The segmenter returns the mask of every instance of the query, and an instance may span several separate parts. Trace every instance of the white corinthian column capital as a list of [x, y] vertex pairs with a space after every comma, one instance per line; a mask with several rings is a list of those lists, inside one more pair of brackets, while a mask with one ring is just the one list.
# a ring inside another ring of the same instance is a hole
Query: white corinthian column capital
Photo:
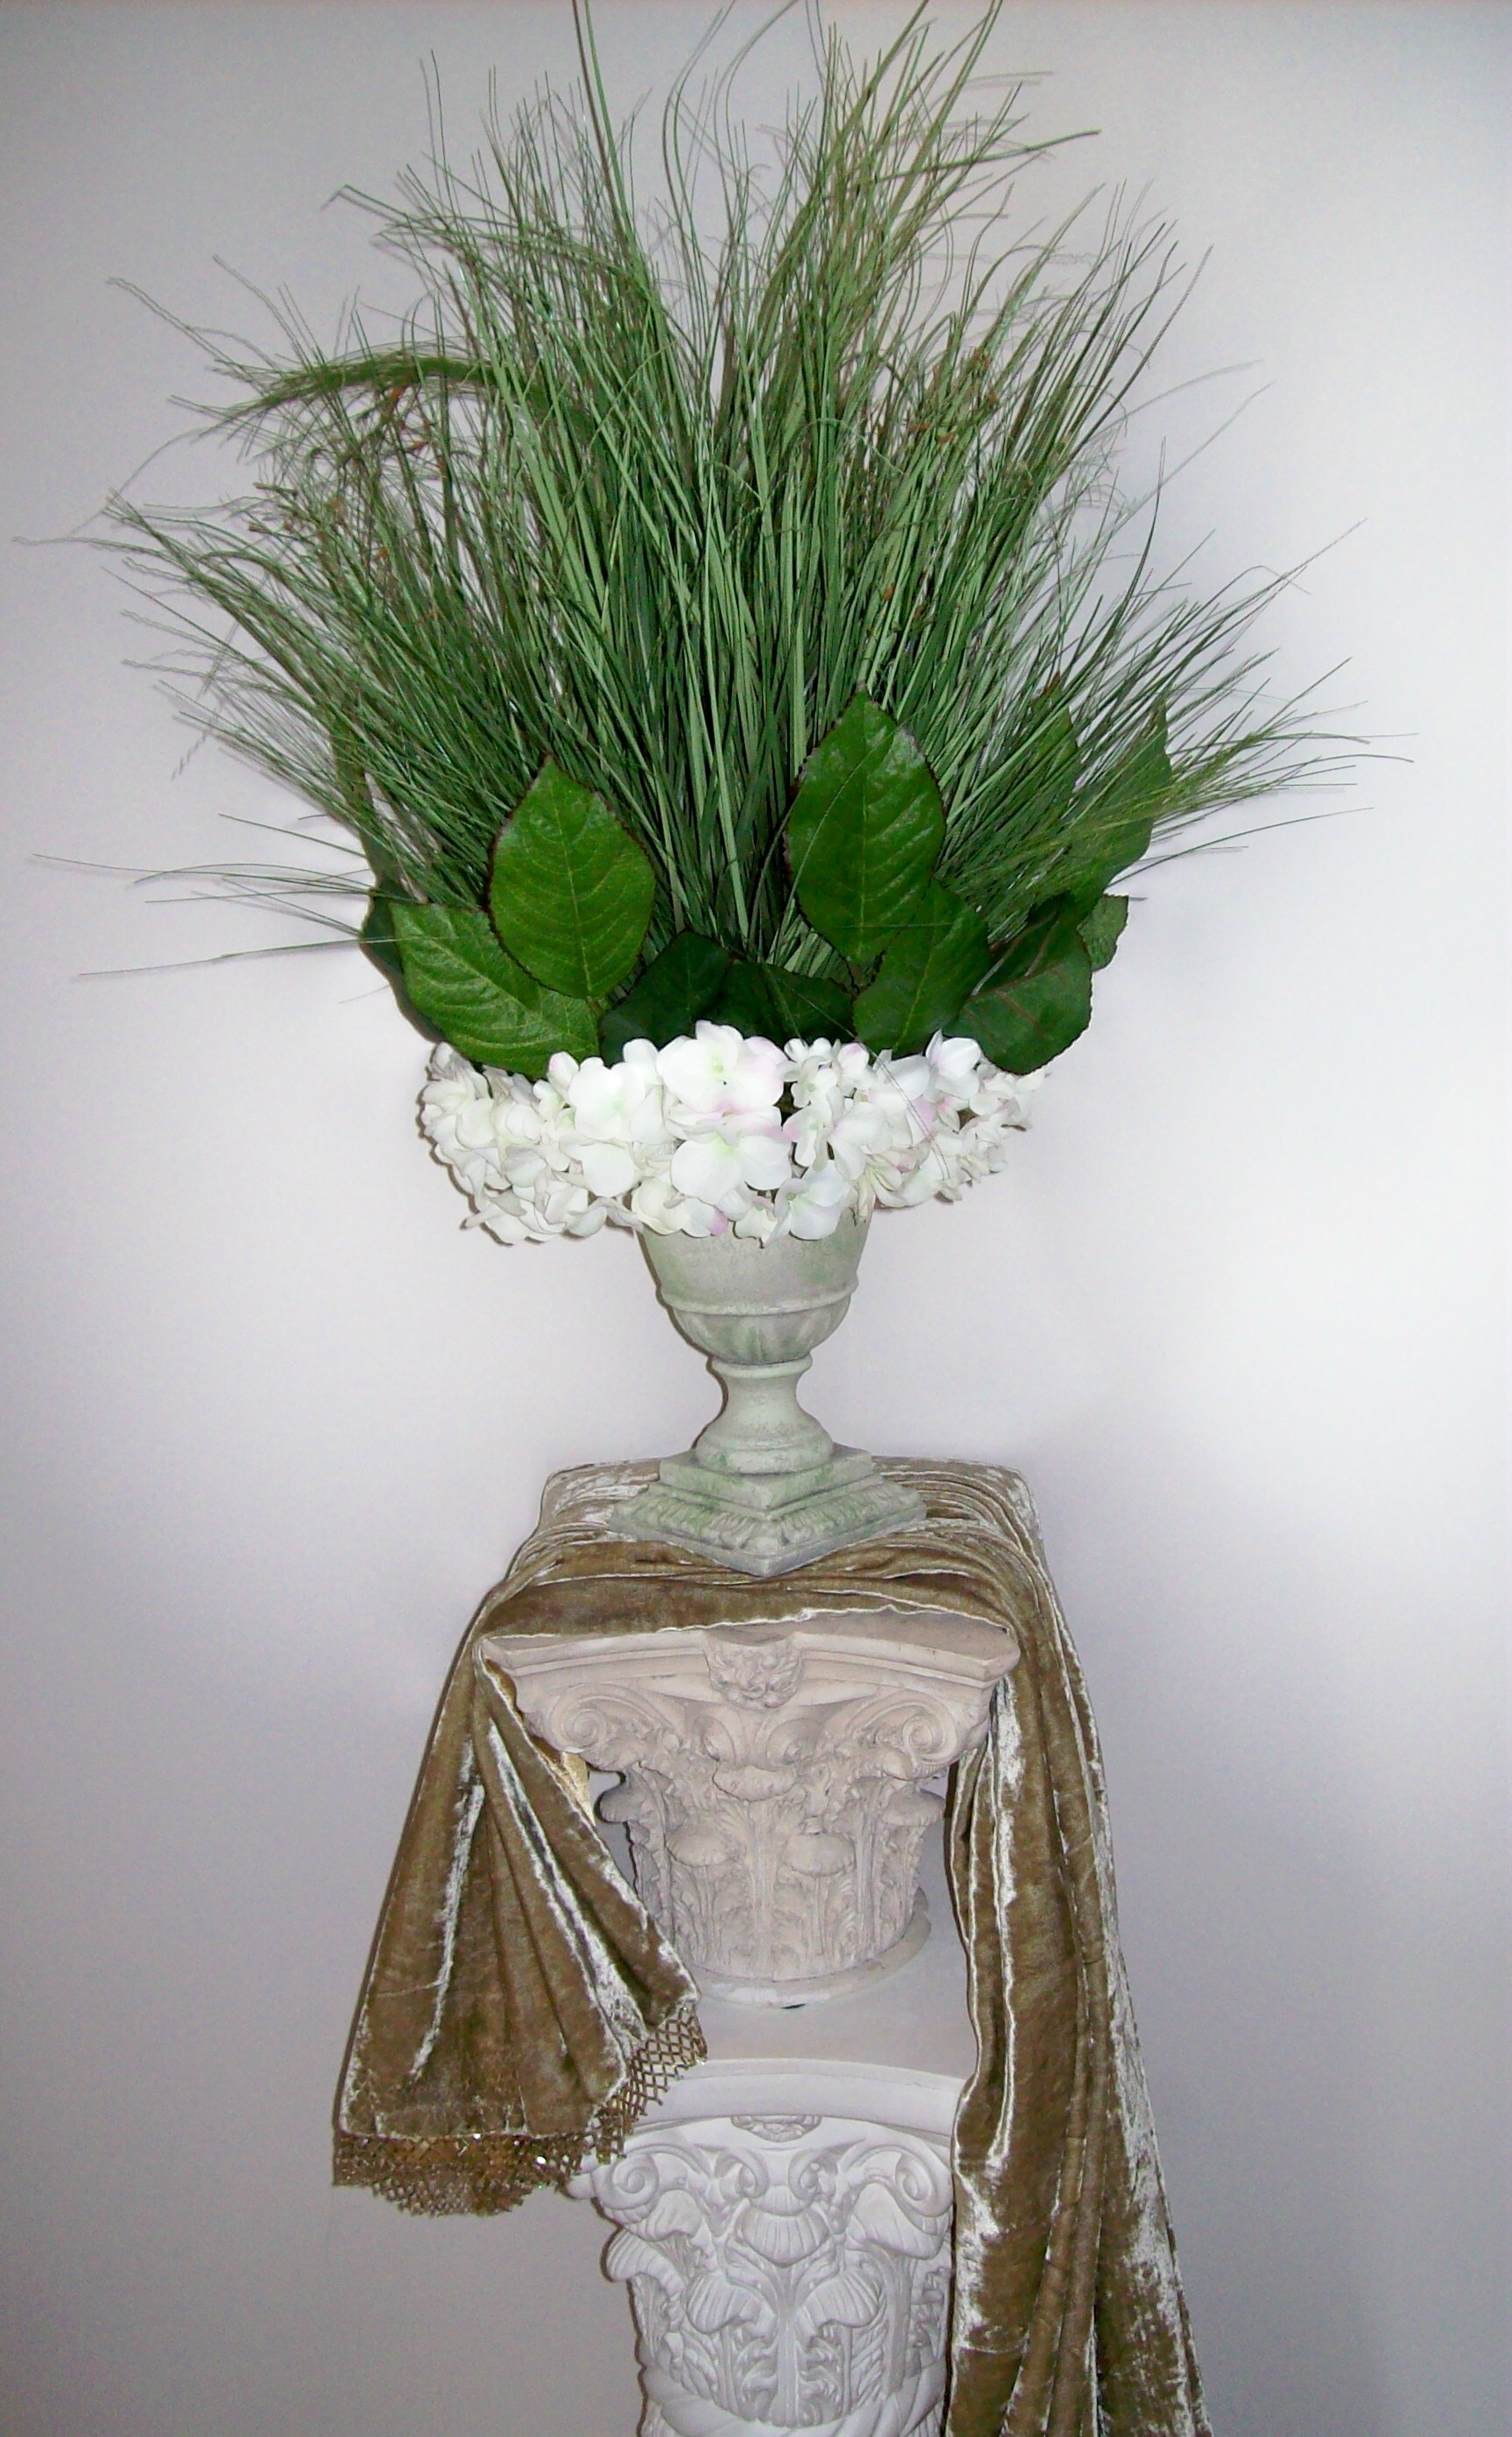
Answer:
[[882, 1610], [804, 1615], [789, 1621], [607, 1636], [490, 1636], [488, 1653], [511, 1675], [522, 1715], [549, 1743], [623, 1779], [601, 1801], [601, 1815], [627, 1828], [636, 1890], [705, 1991], [749, 2003], [784, 2004], [848, 1993], [906, 1963], [929, 1932], [917, 1884], [920, 1846], [943, 1807], [925, 1784], [982, 1735], [994, 1687], [1018, 1657], [1011, 1632], [947, 1611]]
[[[852, 2098], [912, 2119], [904, 2125], [821, 2112], [846, 2084], [809, 2067], [808, 2081], [756, 2065], [700, 2068], [683, 2086], [681, 2104], [694, 2107], [700, 2072], [710, 2078], [707, 2097], [747, 2096], [753, 2104], [727, 2114], [650, 2124], [633, 2135], [623, 2155], [580, 2182], [618, 2229], [605, 2253], [607, 2272], [630, 2284], [645, 2400], [640, 2437], [938, 2437], [944, 2391], [952, 2211], [948, 2121], [958, 2085], [942, 2076], [863, 2071]], [[814, 2109], [794, 2111], [793, 2096], [811, 2096]]]

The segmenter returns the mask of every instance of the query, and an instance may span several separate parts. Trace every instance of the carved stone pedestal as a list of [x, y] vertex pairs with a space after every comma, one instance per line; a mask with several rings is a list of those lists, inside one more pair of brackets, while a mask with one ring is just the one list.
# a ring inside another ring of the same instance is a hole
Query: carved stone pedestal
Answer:
[[645, 2398], [639, 2437], [937, 2437], [942, 2414], [951, 2266], [950, 2124], [960, 2083], [947, 2076], [876, 2066], [748, 2060], [701, 2066], [684, 2079], [659, 2114], [634, 2134], [623, 2156], [582, 2178], [577, 2185], [618, 2229], [605, 2253], [606, 2272], [630, 2286]]
[[846, 1993], [899, 1969], [925, 1940], [930, 1920], [917, 1886], [920, 1841], [941, 1815], [940, 1798], [922, 1786], [983, 1733], [992, 1689], [1018, 1656], [1011, 1634], [957, 1614], [880, 1610], [819, 1614], [785, 1622], [595, 1637], [491, 1636], [489, 1650], [513, 1679], [522, 1715], [551, 1744], [625, 1780], [601, 1799], [601, 1815], [627, 1827], [636, 1890], [704, 1990], [747, 2004], [790, 2006]]
[[976, 2051], [966, 2003], [965, 1962], [946, 1893], [939, 1834], [925, 1838], [920, 1869], [939, 1928], [923, 1952], [879, 1986], [820, 2007], [755, 2008], [708, 1997], [699, 2007], [709, 2057], [679, 2078], [632, 2135], [623, 2155], [577, 2180], [576, 2196], [593, 2200], [615, 2229], [604, 2266], [629, 2286], [643, 2397], [641, 2437], [938, 2437], [945, 2383], [952, 2234], [951, 2134], [959, 2095]]
[[682, 2077], [617, 2158], [577, 2180], [617, 2229], [604, 2266], [630, 2286], [644, 2397], [643, 2437], [938, 2437], [944, 2391], [951, 2258], [950, 2126], [971, 2049], [961, 1950], [941, 1894], [946, 1933], [919, 1955], [930, 1923], [919, 1866], [939, 1884], [941, 1800], [924, 1785], [983, 1732], [993, 1688], [1018, 1657], [1011, 1634], [957, 1614], [883, 1609], [818, 1613], [774, 1624], [718, 1625], [618, 1636], [491, 1636], [489, 1652], [512, 1678], [522, 1715], [552, 1745], [622, 1777], [600, 1810], [625, 1829], [638, 1892], [699, 1980], [709, 2060]]

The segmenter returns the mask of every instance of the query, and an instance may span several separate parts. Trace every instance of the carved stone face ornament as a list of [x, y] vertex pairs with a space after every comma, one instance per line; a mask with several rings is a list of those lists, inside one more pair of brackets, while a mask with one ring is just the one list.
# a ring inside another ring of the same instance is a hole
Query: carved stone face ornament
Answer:
[[739, 1708], [776, 1709], [784, 1705], [797, 1692], [803, 1674], [803, 1651], [791, 1633], [780, 1627], [729, 1626], [714, 1629], [704, 1637], [705, 1662], [712, 1687]]

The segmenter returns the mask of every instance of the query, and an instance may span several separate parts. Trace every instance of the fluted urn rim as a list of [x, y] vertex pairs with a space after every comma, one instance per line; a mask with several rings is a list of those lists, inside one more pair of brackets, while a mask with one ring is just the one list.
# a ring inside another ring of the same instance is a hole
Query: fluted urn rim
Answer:
[[840, 1327], [854, 1293], [870, 1221], [845, 1217], [830, 1236], [818, 1238], [779, 1237], [763, 1244], [726, 1234], [706, 1237], [642, 1235], [642, 1244], [662, 1302], [682, 1335], [705, 1354], [747, 1362], [793, 1360], [809, 1353]]

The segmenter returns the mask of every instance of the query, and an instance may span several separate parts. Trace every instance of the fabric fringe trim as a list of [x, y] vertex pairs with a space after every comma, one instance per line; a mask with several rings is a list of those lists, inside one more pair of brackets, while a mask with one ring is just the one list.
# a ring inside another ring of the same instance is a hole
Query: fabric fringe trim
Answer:
[[528, 2132], [415, 2136], [353, 2132], [338, 2126], [334, 2138], [333, 2183], [338, 2186], [367, 2188], [408, 2213], [434, 2216], [499, 2214], [514, 2208], [537, 2188], [561, 2188], [594, 2162], [604, 2163], [621, 2154], [630, 2132], [677, 2078], [707, 2055], [694, 1998], [690, 1994], [635, 2051], [618, 2089], [597, 2109], [582, 2132], [545, 2136]]

